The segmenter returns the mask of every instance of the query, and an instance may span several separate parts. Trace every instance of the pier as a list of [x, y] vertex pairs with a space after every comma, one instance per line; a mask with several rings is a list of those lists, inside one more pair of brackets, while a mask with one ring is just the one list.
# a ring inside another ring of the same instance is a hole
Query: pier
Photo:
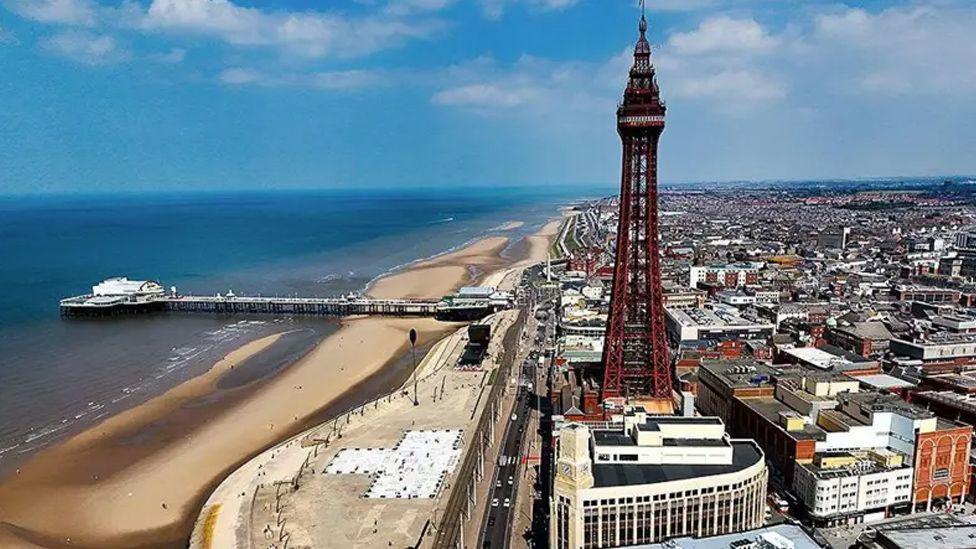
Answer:
[[397, 300], [361, 298], [330, 298], [218, 296], [163, 296], [145, 300], [107, 300], [89, 296], [80, 296], [61, 300], [60, 305], [62, 317], [113, 316], [157, 312], [205, 313], [218, 314], [269, 314], [339, 316], [362, 315], [416, 316], [436, 316], [447, 309], [441, 301], [404, 299]]
[[434, 317], [445, 320], [473, 320], [511, 306], [510, 298], [493, 295], [488, 291], [472, 295], [471, 290], [494, 290], [473, 288], [462, 290], [462, 295], [437, 300], [429, 299], [377, 299], [356, 295], [337, 297], [274, 297], [226, 295], [200, 296], [180, 295], [174, 290], [166, 294], [160, 284], [153, 282], [133, 281], [123, 278], [115, 278], [94, 286], [91, 294], [62, 299], [59, 304], [61, 317], [68, 318], [103, 317], [153, 313], [203, 313], [229, 315], [263, 315], [349, 316], [361, 315]]
[[205, 297], [180, 296], [162, 298], [164, 310], [180, 312], [197, 312], [227, 314], [280, 314], [336, 316], [363, 315], [415, 316], [436, 316], [443, 307], [441, 301], [405, 299], [338, 298], [264, 297]]

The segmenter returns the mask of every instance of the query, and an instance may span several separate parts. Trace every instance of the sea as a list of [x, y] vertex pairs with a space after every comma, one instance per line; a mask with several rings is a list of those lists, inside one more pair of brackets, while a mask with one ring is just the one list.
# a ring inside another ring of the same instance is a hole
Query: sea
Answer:
[[[432, 257], [493, 233], [511, 236], [513, 244], [559, 213], [559, 207], [600, 194], [578, 188], [543, 187], [535, 188], [215, 192], [11, 197], [0, 198], [0, 473], [33, 453], [114, 413], [144, 401], [202, 373], [232, 349], [272, 332], [295, 329], [319, 339], [336, 330], [337, 321], [325, 319], [156, 314], [94, 320], [60, 319], [58, 305], [61, 298], [89, 293], [91, 285], [112, 276], [155, 280], [184, 294], [207, 295], [218, 294], [332, 296], [363, 291], [371, 280], [421, 259]], [[525, 222], [519, 229], [502, 231], [509, 221]]]

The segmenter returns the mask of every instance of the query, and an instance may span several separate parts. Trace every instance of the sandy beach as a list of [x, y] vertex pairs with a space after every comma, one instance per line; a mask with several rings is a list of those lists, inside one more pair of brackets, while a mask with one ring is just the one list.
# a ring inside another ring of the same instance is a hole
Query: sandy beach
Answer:
[[503, 267], [508, 263], [500, 255], [510, 241], [506, 237], [490, 237], [478, 241], [457, 251], [410, 265], [404, 270], [376, 281], [367, 290], [368, 295], [378, 298], [439, 298], [453, 290], [459, 285], [459, 281], [466, 283], [478, 281], [485, 274]]
[[[428, 347], [459, 326], [430, 319], [370, 318], [343, 319], [341, 328], [282, 372], [252, 382], [227, 384], [227, 379], [249, 380], [239, 371], [282, 345], [290, 334], [276, 334], [247, 344], [226, 356], [206, 373], [142, 405], [123, 412], [58, 445], [36, 455], [0, 483], [0, 547], [184, 547], [199, 507], [217, 481], [259, 451], [368, 398], [395, 389], [405, 380], [410, 368], [399, 359], [408, 351], [407, 333], [412, 326], [421, 334], [419, 346]], [[521, 243], [517, 254], [501, 257], [510, 240], [495, 236], [442, 256], [416, 263], [373, 284], [367, 292], [375, 297], [440, 297], [463, 285], [482, 283], [500, 285], [511, 281], [520, 267], [544, 259], [552, 236], [558, 231], [558, 219]]]

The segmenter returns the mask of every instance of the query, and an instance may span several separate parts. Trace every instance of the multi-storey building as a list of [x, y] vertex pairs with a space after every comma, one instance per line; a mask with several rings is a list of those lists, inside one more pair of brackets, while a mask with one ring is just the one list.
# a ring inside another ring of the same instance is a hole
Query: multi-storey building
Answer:
[[735, 264], [716, 264], [701, 266], [690, 266], [689, 271], [689, 286], [696, 287], [699, 283], [716, 284], [728, 288], [733, 288], [758, 284], [758, 272], [765, 265], [761, 263], [737, 263]]
[[623, 429], [590, 429], [581, 424], [569, 424], [559, 431], [551, 520], [551, 546], [558, 549], [597, 548], [653, 543], [680, 536], [704, 537], [748, 530], [762, 525], [764, 520], [767, 474], [763, 452], [754, 441], [729, 439], [720, 419], [712, 417], [649, 416], [642, 408], [632, 408], [613, 420], [623, 424]]
[[884, 518], [897, 507], [907, 508], [911, 506], [913, 467], [903, 464], [903, 456], [887, 450], [875, 450], [867, 452], [846, 452], [817, 455], [812, 462], [797, 462], [793, 489], [816, 524], [830, 526], [842, 523], [869, 522]]
[[953, 334], [942, 333], [922, 339], [909, 340], [905, 339], [893, 339], [889, 345], [890, 353], [897, 359], [907, 359], [920, 365], [923, 373], [946, 373], [951, 372], [962, 366], [976, 364], [976, 334]]
[[742, 339], [740, 340], [759, 339], [766, 339], [774, 333], [774, 325], [768, 321], [747, 319], [730, 310], [695, 308], [693, 309], [666, 309], [666, 324], [669, 337], [673, 343], [677, 345], [684, 341]]
[[664, 301], [665, 307], [678, 309], [703, 307], [706, 301], [707, 293], [699, 289], [691, 288], [670, 287], [664, 289]]
[[898, 453], [905, 464], [913, 468], [911, 503], [920, 508], [930, 508], [933, 504], [963, 498], [970, 483], [968, 452], [973, 427], [937, 417], [933, 412], [908, 403], [890, 393], [861, 392], [858, 380], [838, 372], [824, 372], [801, 366], [778, 367], [732, 361], [704, 361], [698, 371], [698, 408], [704, 414], [720, 416], [726, 421], [731, 435], [752, 437], [765, 449], [772, 471], [787, 486], [794, 486], [797, 464], [813, 463], [817, 455], [887, 450]]
[[827, 331], [827, 340], [832, 344], [865, 357], [880, 356], [888, 350], [890, 342], [894, 337], [885, 325], [880, 322], [874, 321], [872, 322], [858, 322], [847, 325], [839, 325], [831, 326]]
[[851, 231], [851, 227], [841, 227], [822, 231], [818, 236], [817, 247], [823, 249], [845, 249]]
[[961, 291], [945, 288], [908, 285], [900, 285], [895, 288], [894, 293], [895, 297], [901, 301], [915, 301], [927, 303], [958, 303], [961, 296]]
[[972, 470], [969, 458], [973, 432], [972, 426], [946, 420], [940, 418], [935, 429], [917, 434], [914, 457], [915, 475], [913, 486], [916, 509], [931, 510], [933, 502], [946, 501], [963, 502], [967, 496], [972, 480]]

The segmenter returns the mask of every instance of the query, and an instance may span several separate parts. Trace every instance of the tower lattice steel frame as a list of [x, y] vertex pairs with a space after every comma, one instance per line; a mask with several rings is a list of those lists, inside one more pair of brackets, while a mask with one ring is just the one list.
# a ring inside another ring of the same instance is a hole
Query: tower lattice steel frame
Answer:
[[661, 99], [651, 58], [651, 49], [646, 37], [647, 23], [643, 13], [640, 22], [640, 37], [636, 45], [628, 84], [617, 113], [618, 131], [623, 143], [623, 164], [620, 197], [620, 213], [616, 242], [615, 265], [607, 332], [603, 356], [604, 377], [602, 391], [604, 402], [626, 398], [670, 399], [672, 392], [670, 357], [666, 336], [658, 238], [657, 150], [659, 139], [664, 129], [666, 107]]

